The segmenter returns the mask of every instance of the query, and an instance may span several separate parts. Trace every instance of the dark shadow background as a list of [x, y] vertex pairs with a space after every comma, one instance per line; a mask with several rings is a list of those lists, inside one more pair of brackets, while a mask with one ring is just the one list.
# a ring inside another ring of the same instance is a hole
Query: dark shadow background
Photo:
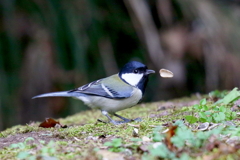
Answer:
[[184, 96], [188, 96], [197, 92], [204, 93], [217, 89], [231, 89], [236, 86], [240, 86], [239, 76], [240, 60], [239, 56], [240, 46], [240, 33], [239, 29], [240, 19], [240, 4], [238, 0], [201, 0], [197, 1], [189, 0], [81, 0], [0, 0], [0, 130], [16, 124], [23, 124], [33, 121], [41, 121], [47, 117], [64, 117], [86, 109], [82, 102], [69, 98], [47, 98], [32, 100], [33, 96], [48, 92], [68, 90], [75, 88], [97, 79], [117, 73], [120, 67], [131, 60], [138, 60], [148, 65], [148, 67], [157, 71], [162, 67], [171, 70], [175, 75], [173, 79], [161, 79], [157, 73], [151, 77], [144, 99], [145, 102], [150, 101], [164, 100]]

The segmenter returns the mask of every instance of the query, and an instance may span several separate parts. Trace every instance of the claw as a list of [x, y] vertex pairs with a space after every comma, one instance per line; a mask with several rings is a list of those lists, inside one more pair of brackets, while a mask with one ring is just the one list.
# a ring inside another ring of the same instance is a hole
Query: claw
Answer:
[[98, 122], [107, 123], [109, 123], [100, 119], [97, 119]]
[[140, 118], [136, 118], [132, 120], [136, 122], [141, 122], [143, 120]]
[[[143, 120], [140, 118], [132, 119], [128, 119], [121, 116], [115, 113], [113, 113], [113, 115], [123, 120], [124, 121], [116, 121], [109, 117], [108, 112], [103, 110], [102, 111], [101, 110], [102, 114], [108, 118], [109, 122], [115, 125], [123, 124], [126, 123], [134, 121], [139, 122]], [[99, 119], [97, 120], [100, 122], [106, 123], [108, 123]]]

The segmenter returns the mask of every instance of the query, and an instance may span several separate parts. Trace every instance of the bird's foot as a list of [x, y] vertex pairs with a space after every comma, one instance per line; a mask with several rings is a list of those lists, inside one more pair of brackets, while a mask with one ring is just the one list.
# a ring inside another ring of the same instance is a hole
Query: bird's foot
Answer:
[[[108, 118], [109, 122], [115, 125], [123, 124], [126, 123], [135, 121], [136, 122], [140, 122], [143, 120], [140, 118], [132, 119], [128, 119], [121, 116], [115, 113], [113, 113], [113, 115], [123, 120], [124, 121], [116, 121], [114, 120], [109, 116], [107, 111], [102, 110], [102, 112], [101, 110], [102, 114]], [[103, 121], [99, 119], [98, 120], [98, 121], [104, 123], [109, 123], [104, 121]]]
[[136, 119], [132, 119], [132, 121], [139, 122], [143, 121], [142, 120], [141, 118], [134, 118]]
[[123, 121], [114, 121], [114, 120], [107, 122], [100, 119], [97, 119], [98, 122], [107, 123], [111, 123], [115, 125], [117, 125], [127, 123], [133, 120]]
[[97, 119], [98, 122], [107, 123], [109, 123], [100, 119]]
[[121, 124], [127, 123], [130, 122], [134, 122], [132, 121], [136, 122], [140, 122], [143, 120], [141, 118], [137, 118], [135, 119], [127, 119], [123, 121], [115, 121], [113, 122], [109, 121], [112, 123], [116, 125]]

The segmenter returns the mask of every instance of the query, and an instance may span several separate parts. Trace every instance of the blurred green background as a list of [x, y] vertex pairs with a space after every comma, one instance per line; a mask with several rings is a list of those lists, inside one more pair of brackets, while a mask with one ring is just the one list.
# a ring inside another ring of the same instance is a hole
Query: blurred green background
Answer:
[[24, 124], [33, 121], [41, 121], [47, 117], [64, 117], [88, 108], [82, 102], [69, 98], [47, 98], [31, 100], [33, 96], [47, 92], [68, 90], [78, 87], [94, 80], [114, 74], [126, 63], [131, 60], [137, 60], [145, 63], [148, 67], [157, 71], [161, 68], [170, 69], [174, 74], [174, 79], [161, 79], [158, 74], [151, 76], [143, 102], [154, 101], [186, 96], [196, 93], [207, 93], [212, 90], [231, 89], [236, 86], [240, 86], [239, 76], [240, 60], [239, 56], [240, 46], [240, 33], [239, 29], [240, 19], [240, 4], [239, 0], [122, 0], [0, 0], [0, 131], [15, 124]]

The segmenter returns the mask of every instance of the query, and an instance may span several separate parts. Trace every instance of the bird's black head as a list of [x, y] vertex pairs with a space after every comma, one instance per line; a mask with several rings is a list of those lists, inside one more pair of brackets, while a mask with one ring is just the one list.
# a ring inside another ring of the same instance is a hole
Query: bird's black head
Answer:
[[120, 78], [127, 83], [132, 86], [137, 87], [140, 89], [141, 89], [142, 93], [144, 93], [146, 85], [147, 85], [148, 79], [148, 75], [152, 73], [155, 73], [155, 71], [151, 70], [148, 69], [147, 66], [139, 62], [135, 61], [130, 61], [129, 63], [125, 64], [121, 70], [120, 69], [119, 76]]

